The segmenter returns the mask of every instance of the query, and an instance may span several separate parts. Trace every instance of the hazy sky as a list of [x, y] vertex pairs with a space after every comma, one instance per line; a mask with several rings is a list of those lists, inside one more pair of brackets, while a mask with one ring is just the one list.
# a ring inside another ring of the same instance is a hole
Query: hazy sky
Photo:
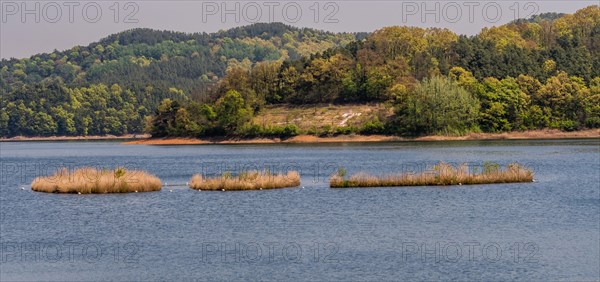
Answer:
[[315, 28], [338, 32], [372, 31], [389, 25], [408, 25], [426, 27], [446, 27], [457, 33], [466, 34], [475, 34], [485, 27], [503, 24], [515, 19], [545, 12], [555, 12], [570, 13], [587, 6], [600, 4], [600, 0], [584, 1], [360, 1], [353, 0], [349, 1], [195, 1], [121, 1], [107, 0], [85, 1], [12, 1], [0, 0], [0, 58], [27, 57], [37, 53], [68, 49], [76, 45], [86, 45], [110, 34], [137, 27], [188, 32], [211, 32], [256, 22], [283, 22], [294, 26]]

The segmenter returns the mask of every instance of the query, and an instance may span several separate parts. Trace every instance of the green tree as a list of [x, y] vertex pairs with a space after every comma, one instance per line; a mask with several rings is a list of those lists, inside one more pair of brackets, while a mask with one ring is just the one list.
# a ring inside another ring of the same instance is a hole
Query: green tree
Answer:
[[10, 118], [5, 108], [1, 108], [0, 111], [0, 136], [3, 137], [8, 137], [9, 135], [9, 129], [8, 125]]
[[586, 118], [585, 125], [590, 128], [600, 128], [600, 77], [596, 77], [591, 81], [590, 86], [590, 95], [586, 98], [584, 98], [585, 112]]
[[586, 108], [590, 109], [586, 104], [587, 101], [592, 101], [590, 91], [581, 77], [571, 76], [564, 72], [559, 72], [556, 76], [550, 77], [544, 85], [540, 89], [533, 98], [536, 104], [550, 109], [552, 114], [551, 117], [551, 126], [554, 127], [572, 130], [584, 124], [587, 117]]
[[177, 132], [176, 127], [176, 114], [180, 107], [179, 103], [177, 101], [173, 101], [169, 99], [164, 99], [160, 104], [157, 109], [156, 113], [152, 121], [151, 134], [154, 137], [161, 137], [170, 135]]
[[404, 133], [415, 134], [458, 134], [466, 132], [470, 130], [476, 130], [479, 110], [479, 102], [477, 98], [460, 86], [453, 79], [442, 77], [432, 77], [434, 78], [424, 80], [418, 84], [412, 92], [410, 92], [407, 100], [399, 105], [397, 109], [398, 119]]
[[63, 136], [69, 136], [75, 134], [77, 130], [75, 126], [74, 117], [74, 113], [67, 111], [60, 106], [51, 108], [51, 112], [52, 112], [57, 124], [57, 134]]
[[508, 77], [502, 80], [498, 80], [494, 78], [486, 78], [483, 83], [484, 87], [484, 91], [480, 93], [481, 106], [481, 118], [480, 122], [483, 130], [492, 132], [516, 130], [526, 129], [524, 120], [531, 102], [531, 97], [522, 91], [517, 80], [511, 77]]
[[222, 133], [227, 134], [233, 134], [237, 128], [250, 121], [252, 117], [252, 109], [245, 103], [244, 99], [240, 93], [234, 90], [230, 90], [215, 103], [218, 125]]

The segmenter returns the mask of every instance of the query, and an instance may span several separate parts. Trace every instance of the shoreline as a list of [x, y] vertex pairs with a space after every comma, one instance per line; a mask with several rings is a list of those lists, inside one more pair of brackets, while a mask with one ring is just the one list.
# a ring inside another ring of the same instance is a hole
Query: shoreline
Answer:
[[463, 136], [426, 136], [414, 138], [408, 138], [395, 136], [375, 135], [344, 135], [329, 137], [321, 137], [310, 135], [300, 135], [286, 139], [272, 138], [237, 139], [217, 138], [208, 138], [204, 139], [176, 137], [174, 138], [152, 138], [127, 141], [120, 143], [126, 145], [215, 145], [238, 144], [300, 144], [323, 143], [357, 143], [362, 142], [366, 143], [373, 142], [400, 142], [423, 141], [467, 141], [490, 140], [534, 140], [571, 139], [593, 139], [600, 138], [600, 129], [592, 129], [572, 132], [563, 132], [559, 130], [539, 130], [519, 132], [497, 133], [470, 133]]
[[74, 141], [121, 140], [121, 144], [128, 145], [215, 145], [238, 144], [300, 144], [323, 143], [339, 143], [400, 142], [423, 141], [467, 141], [490, 140], [534, 140], [571, 139], [591, 139], [600, 138], [600, 129], [594, 129], [570, 132], [565, 132], [553, 129], [547, 129], [545, 130], [538, 130], [518, 132], [492, 133], [470, 133], [463, 136], [427, 136], [412, 138], [382, 135], [343, 135], [327, 137], [320, 137], [312, 135], [300, 135], [286, 139], [274, 138], [256, 138], [248, 139], [216, 137], [203, 139], [182, 137], [152, 138], [147, 134], [132, 134], [120, 136], [106, 135], [108, 136], [62, 136], [40, 137], [26, 137], [20, 136], [9, 138], [0, 138], [0, 142], [56, 141]]
[[142, 140], [149, 139], [151, 136], [148, 134], [126, 134], [128, 135], [117, 136], [113, 135], [99, 136], [60, 136], [38, 137], [29, 137], [19, 136], [8, 138], [0, 138], [0, 142], [16, 142], [39, 141], [84, 141], [107, 140], [129, 140], [133, 139], [138, 140]]

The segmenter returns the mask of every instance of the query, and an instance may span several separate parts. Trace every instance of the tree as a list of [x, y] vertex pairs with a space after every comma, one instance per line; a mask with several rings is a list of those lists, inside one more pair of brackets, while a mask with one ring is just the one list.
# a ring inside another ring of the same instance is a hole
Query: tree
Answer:
[[592, 128], [596, 128], [600, 127], [600, 77], [595, 77], [590, 84], [590, 95], [584, 100], [585, 106], [586, 119], [585, 124], [588, 127]]
[[77, 130], [76, 131], [75, 123], [73, 119], [75, 114], [67, 111], [60, 106], [58, 107], [51, 107], [51, 111], [57, 124], [57, 134], [63, 136], [69, 136], [75, 134]]
[[234, 90], [230, 90], [215, 103], [218, 124], [220, 131], [225, 134], [233, 134], [237, 128], [250, 121], [252, 117], [252, 109], [245, 102], [241, 94]]
[[416, 53], [425, 51], [426, 47], [427, 47], [426, 30], [418, 27], [404, 27], [395, 26], [391, 27], [386, 27], [374, 32], [368, 39], [366, 45], [372, 47], [375, 52], [382, 54], [387, 59], [395, 59], [401, 56], [408, 59], [410, 61]]
[[452, 79], [441, 77], [432, 77], [434, 78], [422, 80], [409, 95], [407, 101], [399, 105], [397, 109], [397, 114], [402, 127], [401, 131], [405, 133], [422, 134], [458, 134], [466, 132], [470, 130], [476, 130], [479, 107], [479, 101], [470, 93], [460, 86]]
[[151, 132], [150, 132], [153, 137], [163, 137], [177, 132], [176, 127], [176, 114], [180, 107], [179, 103], [177, 101], [173, 101], [169, 99], [164, 99], [158, 107], [152, 122]]
[[556, 76], [551, 77], [540, 89], [534, 97], [534, 102], [542, 107], [546, 107], [550, 109], [552, 114], [551, 119], [551, 126], [559, 128], [572, 130], [585, 123], [587, 117], [586, 108], [586, 101], [591, 101], [590, 89], [587, 88], [582, 78], [573, 76], [569, 77], [567, 73], [563, 72], [559, 72]]
[[10, 119], [10, 117], [3, 107], [1, 112], [0, 110], [0, 137], [7, 137], [9, 136], [9, 132], [8, 123]]
[[494, 43], [497, 49], [501, 51], [505, 51], [508, 45], [514, 45], [521, 48], [526, 46], [527, 42], [521, 36], [518, 32], [512, 29], [508, 26], [502, 26], [498, 27], [484, 28], [479, 36], [483, 40], [488, 40]]
[[530, 95], [522, 91], [516, 79], [508, 77], [502, 80], [492, 78], [486, 78], [483, 83], [484, 87], [484, 91], [480, 93], [481, 107], [481, 118], [480, 122], [483, 130], [493, 132], [525, 129], [524, 120], [531, 101]]
[[250, 76], [252, 87], [257, 96], [257, 98], [262, 104], [267, 103], [276, 103], [281, 101], [281, 97], [278, 93], [279, 78], [278, 80], [281, 63], [277, 62], [262, 62], [256, 64], [252, 70]]
[[253, 88], [249, 71], [242, 68], [236, 67], [230, 69], [225, 76], [220, 82], [220, 91], [220, 96], [225, 96], [229, 91], [234, 90], [238, 93], [249, 106], [257, 110], [261, 108], [265, 103], [264, 99], [259, 99], [256, 93]]
[[298, 94], [295, 98], [300, 100], [291, 101], [297, 103], [314, 103], [333, 102], [341, 97], [344, 90], [344, 82], [351, 74], [353, 67], [353, 60], [345, 55], [338, 53], [328, 58], [319, 58], [313, 59], [300, 75], [300, 79], [298, 87]]

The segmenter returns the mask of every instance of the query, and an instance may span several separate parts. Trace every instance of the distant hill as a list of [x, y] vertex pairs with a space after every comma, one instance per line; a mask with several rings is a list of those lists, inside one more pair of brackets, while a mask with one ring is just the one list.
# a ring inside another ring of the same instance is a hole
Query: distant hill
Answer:
[[543, 13], [538, 15], [534, 15], [527, 19], [518, 19], [513, 21], [512, 23], [538, 23], [546, 21], [550, 21], [551, 22], [560, 18], [566, 15], [565, 13], [560, 13], [551, 12], [547, 13]]
[[0, 84], [3, 90], [10, 90], [18, 82], [30, 84], [41, 82], [46, 79], [60, 78], [66, 85], [84, 85], [92, 83], [116, 84], [138, 90], [143, 89], [149, 85], [162, 89], [175, 87], [189, 94], [223, 75], [228, 66], [239, 64], [250, 64], [266, 60], [277, 60], [296, 59], [337, 46], [342, 46], [357, 39], [354, 34], [326, 32], [312, 29], [301, 29], [278, 23], [259, 23], [210, 34], [204, 33], [187, 33], [155, 30], [142, 28], [129, 30], [111, 35], [87, 46], [76, 46], [68, 50], [35, 55], [27, 59], [3, 59], [0, 63]]
[[[572, 14], [547, 13], [495, 27], [485, 28], [475, 36], [458, 35], [447, 29], [392, 26], [369, 33], [335, 33], [274, 23], [260, 23], [212, 33], [186, 33], [145, 29], [134, 29], [111, 35], [87, 46], [77, 46], [67, 50], [35, 55], [25, 59], [0, 60], [0, 136], [96, 135], [138, 133], [156, 128], [160, 135], [231, 134], [245, 130], [254, 135], [256, 128], [247, 123], [268, 105], [287, 104], [304, 105], [338, 103], [382, 103], [397, 108], [397, 116], [382, 115], [380, 120], [361, 132], [384, 132], [382, 123], [388, 122], [385, 133], [430, 133], [440, 130], [449, 131], [444, 122], [425, 130], [428, 121], [406, 120], [409, 109], [422, 112], [406, 102], [416, 99], [425, 104], [429, 91], [443, 86], [470, 102], [468, 125], [454, 125], [453, 133], [471, 130], [500, 131], [553, 127], [572, 130], [600, 125], [599, 89], [600, 84], [600, 7], [591, 5]], [[240, 119], [229, 119], [225, 111], [227, 102], [239, 108]], [[454, 97], [443, 97], [445, 102], [455, 101]], [[167, 97], [172, 102], [160, 104]], [[238, 92], [225, 97], [229, 91]]]
[[168, 98], [183, 100], [193, 97], [201, 99], [207, 88], [219, 80], [229, 67], [250, 66], [257, 62], [293, 60], [355, 41], [357, 35], [348, 33], [334, 33], [305, 28], [301, 29], [278, 23], [264, 24], [260, 23], [213, 33], [187, 33], [139, 28], [114, 34], [86, 46], [76, 46], [68, 50], [39, 54], [23, 59], [4, 59], [0, 61], [0, 136], [25, 135], [55, 135], [121, 134], [143, 131], [144, 117], [151, 114], [161, 100]]

